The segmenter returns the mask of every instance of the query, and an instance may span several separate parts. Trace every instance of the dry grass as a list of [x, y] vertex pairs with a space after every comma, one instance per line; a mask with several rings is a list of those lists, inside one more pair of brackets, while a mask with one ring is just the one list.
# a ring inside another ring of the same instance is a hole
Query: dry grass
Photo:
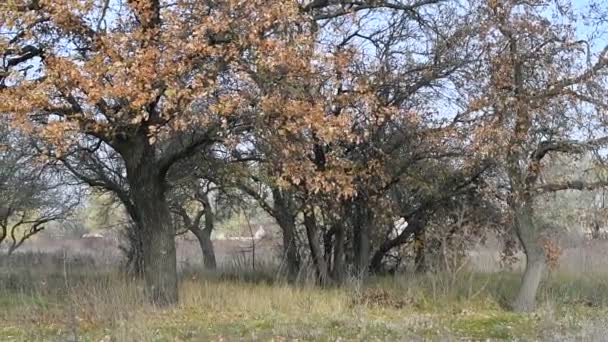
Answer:
[[68, 267], [51, 270], [47, 269], [19, 268], [5, 269], [0, 279], [0, 341], [178, 341], [293, 340], [307, 341], [462, 340], [591, 340], [606, 333], [601, 317], [608, 317], [608, 279], [554, 275], [543, 285], [539, 311], [531, 315], [516, 315], [503, 308], [517, 286], [517, 275], [509, 273], [484, 274], [464, 273], [456, 276], [438, 275], [374, 279], [364, 288], [353, 280], [349, 286], [339, 289], [321, 289], [311, 286], [294, 286], [279, 282], [275, 283], [267, 276], [232, 277], [191, 272], [182, 279], [180, 304], [175, 308], [161, 309], [145, 304], [140, 284], [125, 279], [112, 272], [90, 273], [89, 268]]

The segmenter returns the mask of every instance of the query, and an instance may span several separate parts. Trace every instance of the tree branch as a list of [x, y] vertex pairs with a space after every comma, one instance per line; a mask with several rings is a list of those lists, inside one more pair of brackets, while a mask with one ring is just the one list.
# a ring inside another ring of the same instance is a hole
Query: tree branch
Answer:
[[548, 183], [540, 185], [534, 189], [539, 193], [544, 193], [561, 191], [568, 190], [576, 190], [580, 191], [587, 190], [594, 190], [608, 186], [608, 181], [587, 182], [581, 181], [564, 181], [566, 182], [554, 183]]
[[189, 157], [193, 155], [201, 148], [205, 146], [209, 146], [220, 140], [212, 137], [216, 129], [209, 129], [206, 133], [202, 134], [197, 137], [193, 137], [188, 144], [184, 145], [182, 139], [177, 139], [169, 146], [164, 154], [159, 161], [159, 176], [164, 178], [172, 165], [181, 160]]
[[380, 0], [382, 1], [359, 1], [355, 0], [349, 1], [339, 0], [341, 1], [329, 0], [315, 0], [310, 3], [302, 7], [302, 11], [308, 13], [315, 11], [322, 10], [334, 6], [340, 8], [335, 11], [329, 11], [322, 13], [318, 13], [314, 15], [314, 20], [324, 20], [339, 17], [351, 13], [369, 9], [378, 9], [382, 8], [409, 12], [413, 12], [420, 7], [427, 5], [436, 4], [442, 2], [442, 0], [423, 0], [409, 4], [405, 4], [398, 1]]
[[578, 154], [598, 148], [603, 146], [608, 145], [608, 137], [599, 138], [586, 141], [567, 140], [554, 142], [548, 141], [541, 142], [536, 150], [532, 153], [532, 159], [538, 161], [542, 160], [547, 153], [552, 152], [558, 152]]

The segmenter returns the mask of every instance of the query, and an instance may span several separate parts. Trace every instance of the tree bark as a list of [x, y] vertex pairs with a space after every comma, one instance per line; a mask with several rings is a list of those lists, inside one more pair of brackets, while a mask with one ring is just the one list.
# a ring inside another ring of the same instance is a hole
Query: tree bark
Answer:
[[295, 222], [295, 215], [290, 210], [288, 202], [282, 193], [277, 189], [273, 189], [273, 215], [282, 231], [283, 245], [283, 260], [285, 260], [287, 268], [287, 276], [290, 281], [296, 281], [300, 267], [300, 259], [297, 246], [297, 236]]
[[151, 303], [162, 306], [177, 303], [178, 297], [175, 233], [166, 196], [166, 186], [164, 178], [160, 173], [155, 158], [154, 147], [148, 144], [147, 137], [140, 135], [138, 139], [126, 142], [128, 147], [123, 148], [123, 155], [127, 168], [127, 177], [134, 206], [141, 224], [142, 233], [145, 288], [146, 294]]
[[323, 255], [319, 237], [318, 232], [318, 228], [313, 213], [304, 213], [304, 223], [306, 230], [310, 248], [311, 256], [316, 270], [317, 276], [319, 282], [323, 287], [329, 283], [329, 277], [327, 265]]
[[300, 267], [300, 259], [297, 247], [296, 233], [295, 224], [294, 220], [290, 218], [285, 219], [280, 221], [279, 225], [282, 229], [283, 241], [283, 249], [284, 259], [286, 262], [288, 278], [291, 281], [295, 281], [298, 275]]
[[361, 197], [358, 197], [355, 201], [353, 209], [354, 209], [353, 220], [353, 244], [355, 268], [356, 276], [363, 279], [367, 276], [369, 268], [370, 254], [370, 234], [372, 219], [372, 214], [370, 209]]
[[525, 271], [522, 280], [517, 296], [513, 304], [514, 311], [519, 312], [531, 312], [535, 309], [537, 292], [542, 279], [546, 267], [544, 257], [544, 255], [533, 255], [529, 254], [527, 258]]
[[[215, 219], [215, 215], [207, 194], [202, 192], [196, 195], [199, 201], [203, 206], [203, 209], [199, 211], [194, 218], [191, 218], [183, 205], [178, 205], [174, 207], [176, 213], [180, 216], [185, 227], [189, 231], [197, 238], [203, 257], [203, 263], [206, 270], [216, 270], [217, 266], [213, 243], [211, 239], [211, 236], [214, 229]], [[204, 217], [204, 227], [201, 229], [201, 221]]]
[[417, 273], [422, 273], [426, 272], [425, 247], [425, 236], [424, 229], [421, 229], [414, 233], [414, 249], [415, 257], [414, 264], [415, 262], [415, 267], [414, 271]]
[[331, 228], [324, 233], [322, 238], [323, 242], [324, 255], [328, 270], [331, 272], [333, 268], [333, 260], [334, 236], [336, 231], [336, 227], [332, 226]]
[[343, 225], [338, 225], [335, 230], [333, 262], [332, 277], [337, 284], [342, 284], [344, 281], [346, 273], [345, 266], [345, 234]]
[[120, 248], [125, 255], [126, 260], [125, 265], [125, 271], [127, 275], [140, 279], [144, 278], [144, 273], [143, 246], [143, 233], [142, 224], [138, 222], [132, 222], [126, 228], [125, 226], [124, 236], [126, 240], [126, 245], [121, 245]]
[[211, 235], [214, 229], [215, 220], [215, 216], [212, 209], [210, 203], [205, 195], [205, 200], [206, 206], [204, 214], [205, 220], [205, 228], [201, 230], [201, 234], [197, 235], [202, 251], [204, 260], [203, 260], [205, 268], [209, 270], [216, 270], [217, 266], [213, 243], [211, 239]]
[[[206, 270], [216, 270], [217, 266], [213, 243], [211, 239], [211, 236], [214, 229], [215, 219], [215, 214], [206, 193], [199, 193], [198, 198], [203, 206], [203, 210], [198, 213], [194, 220], [189, 217], [187, 211], [182, 207], [179, 208], [179, 212], [188, 230], [194, 234], [199, 243], [203, 257], [203, 263]], [[204, 216], [204, 228], [201, 228], [201, 220]]]
[[176, 303], [178, 299], [176, 260], [176, 249], [173, 229], [168, 206], [164, 198], [164, 194], [156, 189], [159, 185], [151, 183], [143, 189], [134, 190], [135, 202], [140, 211], [144, 227], [143, 248], [144, 277], [146, 286], [146, 293], [152, 303], [163, 306]]
[[514, 311], [519, 312], [530, 312], [534, 310], [536, 305], [536, 297], [546, 266], [544, 251], [540, 243], [540, 234], [533, 220], [533, 212], [530, 203], [526, 203], [517, 206], [514, 210], [515, 216], [515, 227], [518, 238], [523, 247], [526, 258], [526, 266], [520, 287], [516, 298], [513, 304]]
[[211, 237], [212, 230], [206, 229], [199, 229], [192, 232], [196, 237], [199, 243], [203, 256], [204, 269], [212, 271], [217, 269], [216, 255], [215, 255], [213, 243]]

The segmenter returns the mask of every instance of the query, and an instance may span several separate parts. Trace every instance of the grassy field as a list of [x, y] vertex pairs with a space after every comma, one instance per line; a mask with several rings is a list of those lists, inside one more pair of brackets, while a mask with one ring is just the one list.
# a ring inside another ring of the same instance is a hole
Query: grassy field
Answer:
[[512, 314], [506, 307], [517, 286], [518, 276], [512, 273], [463, 273], [457, 276], [435, 275], [372, 279], [364, 288], [354, 282], [341, 289], [320, 289], [313, 286], [295, 286], [269, 280], [264, 275], [233, 277], [217, 274], [189, 273], [182, 278], [180, 305], [170, 309], [160, 309], [145, 304], [139, 284], [126, 281], [114, 272], [92, 274], [84, 270], [57, 270], [26, 268], [13, 268], [0, 273], [0, 341], [235, 341], [240, 340], [263, 341], [426, 341], [486, 340], [601, 341], [608, 334], [608, 275], [580, 276], [575, 277], [564, 274], [552, 274], [543, 285], [538, 312], [528, 315]]

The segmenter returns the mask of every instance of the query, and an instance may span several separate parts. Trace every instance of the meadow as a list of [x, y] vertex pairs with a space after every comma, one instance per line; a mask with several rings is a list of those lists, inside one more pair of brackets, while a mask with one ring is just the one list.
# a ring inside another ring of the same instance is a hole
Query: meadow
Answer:
[[601, 271], [575, 273], [565, 268], [550, 273], [542, 285], [538, 308], [533, 314], [513, 314], [507, 306], [514, 295], [520, 279], [516, 271], [486, 272], [466, 270], [456, 273], [403, 274], [391, 277], [371, 278], [364, 284], [354, 280], [339, 288], [321, 288], [309, 283], [289, 284], [278, 278], [273, 267], [261, 265], [254, 271], [242, 263], [211, 273], [195, 269], [181, 271], [180, 304], [170, 308], [158, 308], [145, 303], [141, 282], [129, 279], [111, 267], [95, 267], [86, 262], [41, 256], [31, 252], [29, 257], [21, 257], [22, 264], [3, 264], [0, 282], [0, 341], [312, 341], [562, 341], [602, 341], [608, 333], [608, 274]]

